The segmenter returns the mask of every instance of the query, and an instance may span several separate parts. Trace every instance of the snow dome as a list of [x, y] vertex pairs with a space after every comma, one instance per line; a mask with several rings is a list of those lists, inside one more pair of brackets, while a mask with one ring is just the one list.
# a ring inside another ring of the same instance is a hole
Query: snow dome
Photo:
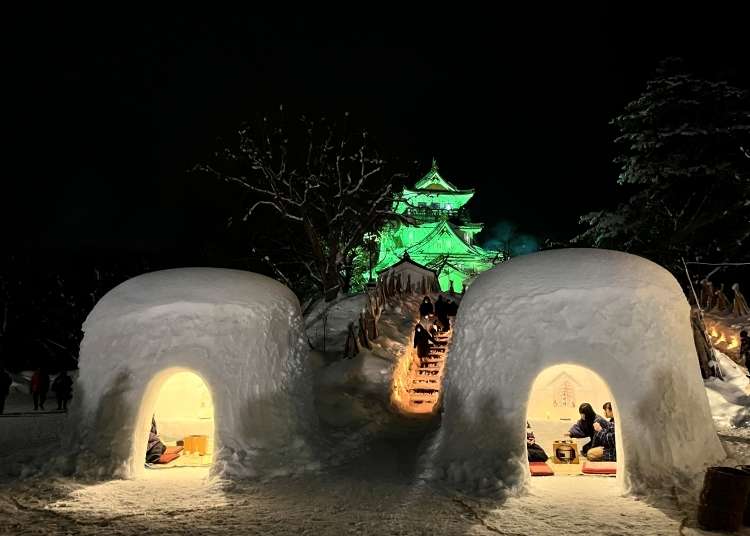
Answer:
[[[598, 395], [596, 385], [584, 396], [612, 396], [617, 422], [617, 478], [633, 493], [659, 488], [691, 486], [698, 471], [726, 457], [714, 429], [696, 355], [689, 319], [690, 307], [672, 274], [648, 260], [622, 252], [588, 249], [549, 250], [515, 258], [480, 275], [470, 287], [460, 306], [444, 388], [444, 413], [441, 427], [427, 456], [432, 476], [473, 491], [520, 490], [528, 478], [525, 428], [528, 415], [536, 413], [549, 417], [550, 410], [529, 403], [532, 386], [547, 386], [562, 378], [571, 386], [589, 384], [585, 375], [576, 378], [576, 368], [594, 374], [606, 384]], [[571, 379], [544, 372], [556, 365], [569, 365]], [[601, 402], [594, 408], [601, 414]]]
[[[78, 472], [101, 476], [132, 477], [142, 473], [153, 415], [162, 438], [185, 441], [185, 451], [195, 448], [216, 474], [224, 476], [247, 476], [291, 473], [311, 463], [310, 435], [316, 423], [312, 402], [311, 377], [307, 369], [301, 317], [296, 297], [288, 288], [265, 276], [241, 271], [207, 268], [185, 268], [148, 273], [126, 281], [102, 297], [84, 323], [79, 365], [80, 371], [77, 388], [81, 402], [73, 415], [79, 425], [73, 441]], [[190, 436], [209, 438], [201, 447], [190, 447]]]

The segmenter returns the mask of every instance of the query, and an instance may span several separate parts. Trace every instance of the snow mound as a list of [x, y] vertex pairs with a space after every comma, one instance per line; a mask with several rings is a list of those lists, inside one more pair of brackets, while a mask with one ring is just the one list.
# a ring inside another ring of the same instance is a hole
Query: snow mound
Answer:
[[675, 486], [684, 490], [694, 485], [696, 475], [707, 466], [726, 457], [714, 429], [697, 359], [689, 319], [690, 308], [676, 280], [667, 271], [646, 259], [620, 252], [590, 249], [551, 250], [515, 258], [480, 275], [470, 287], [460, 308], [444, 388], [444, 412], [442, 425], [426, 458], [427, 477], [444, 479], [457, 486], [477, 492], [520, 492], [529, 478], [526, 459], [525, 428], [529, 395], [534, 379], [549, 366], [565, 363], [580, 365], [595, 371], [608, 385], [620, 414], [617, 418], [618, 474], [628, 490], [642, 493]]
[[312, 404], [312, 382], [298, 301], [289, 289], [265, 276], [241, 271], [209, 268], [185, 268], [149, 273], [127, 281], [105, 295], [86, 319], [80, 355], [80, 373], [76, 387], [77, 401], [71, 415], [78, 426], [68, 441], [74, 453], [71, 471], [102, 477], [131, 477], [142, 473], [149, 427], [158, 390], [173, 373], [186, 370], [198, 374], [208, 387], [213, 400], [215, 429], [213, 473], [222, 476], [282, 475], [317, 466], [311, 446], [317, 423]]
[[745, 374], [746, 369], [738, 365], [727, 356], [715, 350], [724, 379], [723, 381], [715, 377], [704, 380], [705, 386], [715, 425], [719, 429], [724, 429], [732, 427], [747, 427], [750, 423], [750, 383], [748, 378]]

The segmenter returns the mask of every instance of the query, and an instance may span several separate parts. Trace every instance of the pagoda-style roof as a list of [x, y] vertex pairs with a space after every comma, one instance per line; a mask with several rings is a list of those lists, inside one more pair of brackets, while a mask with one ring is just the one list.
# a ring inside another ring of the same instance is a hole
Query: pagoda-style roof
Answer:
[[433, 159], [432, 166], [430, 170], [415, 184], [414, 188], [417, 190], [429, 190], [437, 193], [444, 192], [474, 194], [474, 189], [462, 190], [460, 189], [443, 177], [438, 170], [438, 165], [435, 159]]
[[458, 255], [472, 257], [478, 259], [489, 258], [494, 255], [486, 251], [478, 246], [476, 246], [466, 243], [460, 235], [456, 231], [453, 225], [446, 221], [442, 221], [435, 224], [434, 229], [423, 239], [407, 248], [411, 255], [418, 255], [423, 252], [430, 253], [431, 242], [440, 239], [444, 234], [451, 246], [453, 251], [444, 251], [444, 253], [453, 256]]
[[431, 268], [421, 264], [411, 259], [409, 254], [406, 250], [401, 259], [397, 262], [383, 269], [377, 271], [377, 274], [381, 274], [397, 267], [404, 264], [410, 264], [416, 266], [416, 267], [430, 272], [437, 277], [437, 272]]

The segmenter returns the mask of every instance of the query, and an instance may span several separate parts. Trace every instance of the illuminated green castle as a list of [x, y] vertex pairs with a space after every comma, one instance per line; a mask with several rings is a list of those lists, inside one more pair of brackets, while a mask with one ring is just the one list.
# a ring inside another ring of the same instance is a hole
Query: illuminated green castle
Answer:
[[390, 224], [379, 234], [379, 256], [373, 275], [397, 263], [407, 252], [411, 260], [437, 272], [441, 290], [449, 290], [452, 282], [455, 292], [462, 292], [465, 281], [469, 282], [475, 275], [492, 267], [495, 263], [504, 260], [501, 253], [484, 249], [474, 244], [475, 235], [482, 230], [483, 224], [472, 222], [465, 206], [475, 193], [473, 189], [461, 190], [442, 177], [438, 171], [437, 163], [433, 160], [432, 169], [410, 189], [404, 189], [394, 203], [394, 211], [407, 217], [410, 222]]

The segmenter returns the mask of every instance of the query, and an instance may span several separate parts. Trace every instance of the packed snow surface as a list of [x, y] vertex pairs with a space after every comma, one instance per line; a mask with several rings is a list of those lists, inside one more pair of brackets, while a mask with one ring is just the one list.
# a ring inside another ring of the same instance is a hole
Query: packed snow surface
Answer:
[[0, 534], [60, 534], [93, 535], [191, 534], [212, 535], [232, 534], [265, 535], [415, 535], [422, 536], [489, 535], [493, 534], [547, 536], [572, 535], [690, 536], [715, 534], [697, 529], [695, 519], [696, 504], [681, 502], [671, 494], [645, 500], [623, 495], [616, 478], [591, 476], [533, 478], [527, 495], [507, 499], [470, 497], [420, 481], [414, 477], [413, 446], [405, 443], [377, 444], [350, 463], [320, 475], [305, 474], [295, 478], [279, 478], [268, 481], [214, 481], [205, 479], [205, 473], [191, 468], [150, 472], [147, 478], [89, 483], [64, 479], [0, 481]]
[[699, 369], [689, 319], [690, 308], [676, 280], [667, 271], [646, 259], [619, 252], [589, 249], [551, 250], [515, 258], [480, 275], [467, 291], [458, 314], [453, 347], [447, 362], [443, 422], [427, 459], [428, 475], [474, 491], [519, 491], [527, 481], [525, 431], [529, 393], [534, 380], [546, 367], [561, 363], [579, 364], [597, 373], [609, 385], [619, 412], [617, 423], [618, 472], [627, 488], [636, 493], [668, 488], [691, 489], [700, 484], [702, 469], [726, 457], [716, 434]]
[[133, 476], [142, 472], [151, 417], [161, 385], [175, 372], [190, 371], [200, 376], [212, 393], [215, 414], [214, 471], [221, 475], [287, 474], [317, 466], [309, 444], [317, 422], [312, 406], [312, 385], [298, 301], [289, 289], [265, 276], [241, 271], [207, 268], [186, 268], [149, 273], [122, 283], [102, 298], [85, 321], [80, 356], [80, 371], [71, 418], [78, 426], [68, 443], [76, 473], [103, 476]]

